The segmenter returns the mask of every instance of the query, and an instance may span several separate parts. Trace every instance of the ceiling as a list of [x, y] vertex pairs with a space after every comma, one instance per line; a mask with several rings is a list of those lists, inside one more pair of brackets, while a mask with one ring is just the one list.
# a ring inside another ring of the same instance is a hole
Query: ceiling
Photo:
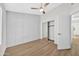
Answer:
[[[38, 15], [42, 15], [39, 10], [33, 10], [29, 8], [34, 7], [35, 7], [39, 8], [41, 4], [39, 3], [5, 3], [4, 5], [6, 10], [9, 11], [18, 12], [22, 13], [26, 13]], [[46, 8], [46, 13], [50, 11], [51, 9], [55, 8], [60, 5], [62, 4], [60, 3], [50, 3]]]

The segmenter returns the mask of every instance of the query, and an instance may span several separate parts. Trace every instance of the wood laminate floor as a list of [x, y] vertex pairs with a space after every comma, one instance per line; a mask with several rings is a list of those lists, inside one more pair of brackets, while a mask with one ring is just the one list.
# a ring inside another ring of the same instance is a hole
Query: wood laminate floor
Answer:
[[72, 48], [67, 50], [57, 50], [57, 46], [53, 43], [55, 42], [49, 41], [46, 39], [45, 39], [39, 40], [41, 39], [37, 40], [23, 44], [12, 47], [6, 49], [4, 56], [79, 56], [79, 38], [74, 38], [72, 41]]

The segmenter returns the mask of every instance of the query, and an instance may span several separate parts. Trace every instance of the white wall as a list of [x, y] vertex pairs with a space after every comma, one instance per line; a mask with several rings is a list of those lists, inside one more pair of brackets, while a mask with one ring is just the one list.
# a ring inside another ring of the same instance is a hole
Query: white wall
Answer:
[[[46, 15], [41, 16], [41, 20], [42, 22], [46, 22], [51, 20], [55, 20], [55, 33], [54, 34], [55, 36], [54, 36], [55, 39], [54, 40], [55, 40], [55, 44], [58, 44], [59, 41], [61, 45], [62, 39], [58, 40], [58, 33], [60, 32], [58, 31], [60, 28], [59, 28], [59, 20], [61, 20], [63, 18], [59, 19], [60, 17], [62, 17], [63, 15], [69, 15], [70, 16], [71, 13], [70, 12], [71, 11], [71, 5], [70, 4], [64, 4], [59, 6], [59, 7], [52, 9], [53, 10], [46, 14]], [[67, 34], [69, 34], [69, 36], [66, 35], [65, 37], [68, 37], [68, 39], [70, 39], [71, 40], [71, 31], [70, 30], [72, 29], [68, 27], [69, 29], [67, 31], [68, 31]], [[64, 48], [66, 47], [69, 46], [70, 49], [70, 44], [66, 46], [64, 45], [62, 46], [62, 47], [60, 47], [61, 50], [63, 48], [63, 46], [65, 46]], [[69, 42], [66, 40], [67, 38], [65, 38], [65, 40], [63, 42]], [[65, 23], [62, 23], [63, 26]], [[71, 22], [69, 23], [71, 25]], [[64, 36], [65, 34], [63, 34]], [[70, 19], [70, 20], [72, 20]], [[69, 41], [71, 43], [71, 42]], [[67, 27], [66, 27], [67, 28]], [[63, 29], [63, 28], [62, 28]], [[65, 32], [64, 32], [65, 33]], [[68, 33], [69, 32], [69, 33]], [[59, 47], [58, 48], [59, 48]]]
[[[59, 6], [58, 7], [51, 10], [50, 12], [45, 15], [41, 16], [41, 22], [43, 23], [43, 22], [46, 22], [51, 20], [55, 20], [55, 33], [54, 34], [55, 35], [55, 44], [56, 44], [60, 41], [62, 42], [62, 40], [60, 40], [58, 41], [58, 38], [57, 37], [58, 37], [58, 34], [57, 34], [59, 29], [59, 26], [58, 25], [59, 25], [59, 22], [62, 18], [59, 17], [62, 17], [63, 15], [69, 15], [69, 16], [72, 16], [76, 12], [76, 13], [79, 12], [79, 4], [74, 4], [74, 5], [72, 5], [67, 3], [67, 4], [63, 4]], [[69, 37], [68, 38], [70, 38], [71, 41], [72, 37], [73, 34], [72, 31], [70, 31], [71, 29], [67, 30], [67, 31], [69, 31]], [[71, 25], [71, 22], [69, 21], [68, 24], [70, 24], [69, 26]], [[67, 42], [66, 40], [63, 41], [64, 43], [65, 41]], [[70, 44], [72, 43], [69, 40]], [[64, 25], [65, 23], [61, 24]], [[64, 45], [64, 46], [67, 46], [67, 45]], [[60, 20], [58, 21], [58, 20]], [[70, 28], [72, 28], [70, 27]], [[65, 16], [64, 16], [65, 17]], [[60, 18], [60, 19], [59, 18]], [[70, 20], [71, 20], [71, 19]], [[61, 23], [61, 22], [60, 22]], [[69, 22], [70, 22], [70, 23]], [[41, 27], [42, 28], [42, 27]], [[42, 33], [41, 33], [42, 34]], [[65, 39], [66, 39], [66, 38]], [[70, 46], [70, 45], [69, 46]]]
[[[63, 15], [65, 14], [59, 16], [59, 18], [58, 23], [59, 21], [58, 26], [58, 27], [57, 31], [58, 29], [57, 33], [58, 35], [57, 36], [57, 46], [58, 44], [57, 48], [60, 49], [70, 49], [71, 47], [71, 18], [69, 14], [67, 14]], [[58, 34], [59, 32], [61, 34]]]
[[0, 6], [0, 46], [2, 43], [2, 8]]
[[5, 9], [3, 4], [0, 4], [0, 6], [2, 9], [2, 39], [0, 47], [0, 55], [3, 55], [5, 51], [6, 47], [6, 14]]
[[7, 11], [7, 47], [15, 46], [15, 45], [28, 42], [31, 41], [36, 40], [40, 38], [40, 16], [35, 15], [25, 14], [13, 12]]
[[48, 31], [47, 28], [48, 30], [48, 23], [46, 22], [44, 23], [42, 23], [42, 34], [43, 38], [47, 38], [48, 37], [48, 33], [47, 35]]

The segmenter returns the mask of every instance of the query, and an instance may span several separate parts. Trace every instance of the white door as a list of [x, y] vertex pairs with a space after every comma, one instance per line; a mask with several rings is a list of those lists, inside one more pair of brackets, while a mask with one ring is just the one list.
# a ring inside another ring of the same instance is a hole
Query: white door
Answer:
[[68, 15], [62, 15], [58, 17], [58, 27], [57, 31], [58, 29], [57, 37], [58, 37], [57, 41], [58, 47], [57, 45], [58, 49], [67, 49], [71, 48], [71, 17]]

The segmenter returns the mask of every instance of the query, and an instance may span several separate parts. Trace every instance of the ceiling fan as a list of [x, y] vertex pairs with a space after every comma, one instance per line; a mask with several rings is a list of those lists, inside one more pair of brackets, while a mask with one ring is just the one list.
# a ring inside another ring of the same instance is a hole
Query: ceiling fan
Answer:
[[41, 6], [38, 8], [31, 7], [33, 8], [30, 9], [37, 10], [38, 10], [44, 14], [45, 14], [45, 8], [50, 4], [48, 3], [44, 3], [46, 4], [41, 3]]

